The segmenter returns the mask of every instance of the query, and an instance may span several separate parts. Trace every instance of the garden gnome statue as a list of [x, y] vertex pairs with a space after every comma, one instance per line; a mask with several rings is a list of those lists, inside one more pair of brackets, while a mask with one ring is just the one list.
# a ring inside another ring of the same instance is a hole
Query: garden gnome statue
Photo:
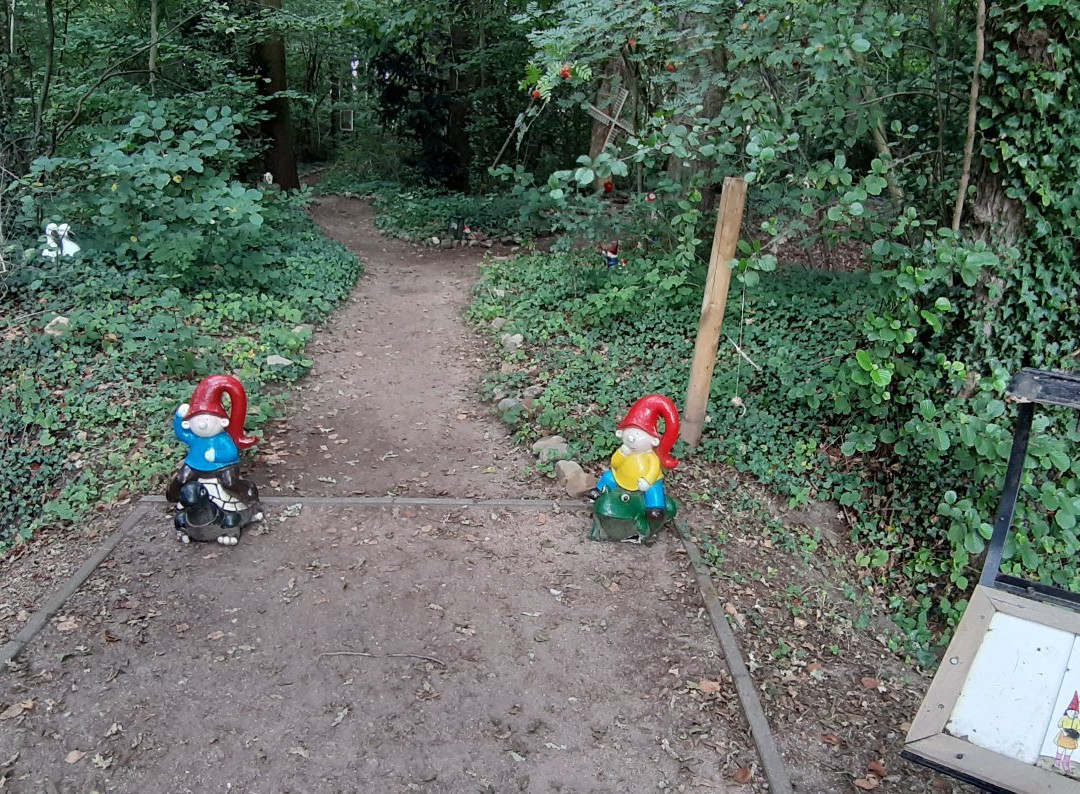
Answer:
[[69, 225], [65, 223], [60, 224], [50, 223], [45, 228], [45, 240], [46, 246], [41, 253], [43, 257], [55, 260], [59, 256], [73, 256], [81, 250], [80, 246], [74, 241]]
[[[664, 471], [675, 468], [679, 462], [670, 454], [679, 434], [679, 418], [675, 403], [665, 395], [651, 394], [638, 400], [617, 427], [616, 435], [623, 443], [611, 458], [611, 468], [605, 472], [588, 496], [595, 501], [593, 525], [588, 535], [589, 539], [640, 542], [657, 535], [667, 521], [675, 517], [678, 504], [666, 495], [663, 482]], [[665, 423], [662, 435], [658, 426], [660, 419]]]
[[[166, 492], [167, 499], [176, 505], [174, 524], [181, 542], [216, 541], [223, 545], [237, 545], [243, 526], [262, 519], [256, 486], [239, 475], [239, 451], [254, 446], [258, 439], [244, 434], [247, 405], [246, 393], [240, 381], [229, 375], [210, 375], [197, 385], [189, 403], [181, 404], [173, 416], [173, 428], [177, 438], [188, 446], [189, 450], [181, 467], [171, 480]], [[230, 412], [225, 411], [223, 395], [230, 397]]]
[[618, 241], [613, 241], [609, 243], [604, 243], [600, 245], [600, 250], [603, 256], [607, 268], [610, 269], [614, 268], [620, 264], [619, 253], [619, 245]]

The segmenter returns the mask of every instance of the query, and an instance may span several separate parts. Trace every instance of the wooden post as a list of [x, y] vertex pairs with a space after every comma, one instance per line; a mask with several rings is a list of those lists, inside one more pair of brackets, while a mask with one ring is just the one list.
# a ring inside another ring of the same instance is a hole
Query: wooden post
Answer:
[[719, 340], [731, 278], [728, 262], [735, 257], [745, 203], [747, 184], [743, 178], [729, 177], [724, 181], [710, 258], [701, 314], [686, 401], [682, 416], [681, 437], [689, 446], [697, 446], [702, 434]]

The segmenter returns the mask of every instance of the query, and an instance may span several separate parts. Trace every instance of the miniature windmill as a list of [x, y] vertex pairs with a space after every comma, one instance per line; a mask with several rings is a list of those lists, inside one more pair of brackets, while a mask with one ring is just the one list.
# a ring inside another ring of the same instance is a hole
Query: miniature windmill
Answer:
[[589, 105], [586, 109], [589, 115], [608, 128], [600, 151], [604, 151], [616, 133], [634, 134], [634, 129], [631, 124], [620, 119], [621, 114], [624, 108], [628, 95], [627, 89], [621, 87], [616, 94], [610, 115], [593, 105]]

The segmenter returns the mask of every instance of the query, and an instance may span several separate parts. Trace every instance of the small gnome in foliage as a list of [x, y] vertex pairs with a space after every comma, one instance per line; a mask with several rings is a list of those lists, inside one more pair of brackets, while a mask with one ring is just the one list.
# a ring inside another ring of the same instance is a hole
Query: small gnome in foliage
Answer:
[[[663, 482], [664, 472], [677, 466], [679, 461], [669, 454], [678, 438], [680, 423], [677, 409], [671, 398], [654, 393], [638, 400], [617, 427], [616, 436], [623, 444], [612, 456], [610, 469], [605, 472], [588, 496], [596, 502], [596, 519], [590, 538], [601, 540], [641, 540], [657, 533], [666, 521], [674, 517], [677, 508], [674, 501], [667, 497]], [[661, 418], [664, 422], [663, 434], [658, 429]]]
[[[620, 264], [619, 254], [619, 245], [618, 240], [602, 244], [598, 247], [603, 256], [607, 268], [610, 269], [614, 268]], [[625, 259], [622, 263], [625, 264]]]
[[[236, 545], [242, 529], [249, 522], [261, 520], [257, 486], [240, 476], [239, 451], [256, 445], [257, 438], [244, 434], [247, 406], [246, 392], [238, 379], [227, 375], [211, 375], [197, 385], [190, 402], [179, 406], [173, 417], [174, 434], [190, 448], [182, 465], [169, 484], [165, 496], [178, 507], [174, 522], [182, 542], [215, 540], [223, 545]], [[231, 413], [225, 410], [223, 395], [229, 396]]]

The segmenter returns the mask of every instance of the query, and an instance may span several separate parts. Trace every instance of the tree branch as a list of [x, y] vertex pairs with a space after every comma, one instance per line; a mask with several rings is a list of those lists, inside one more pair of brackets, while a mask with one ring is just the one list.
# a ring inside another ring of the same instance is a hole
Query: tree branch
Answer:
[[209, 8], [211, 4], [206, 4], [190, 15], [186, 17], [163, 33], [155, 38], [148, 44], [137, 49], [108, 68], [87, 90], [77, 101], [74, 113], [55, 135], [49, 152], [50, 156], [55, 149], [56, 143], [74, 126], [80, 115], [85, 102], [106, 82], [113, 77], [118, 76], [122, 65], [146, 52], [157, 44], [163, 39], [203, 13]]
[[42, 122], [50, 88], [55, 59], [55, 27], [54, 4], [53, 0], [45, 0], [46, 30], [46, 43], [44, 73], [40, 92], [34, 113], [34, 134], [35, 146], [41, 135]]
[[980, 87], [980, 70], [984, 55], [986, 10], [985, 0], [978, 0], [976, 32], [976, 50], [970, 92], [967, 129], [962, 170], [952, 222], [952, 231], [958, 233], [970, 177], [971, 163], [973, 155], [978, 99]]

